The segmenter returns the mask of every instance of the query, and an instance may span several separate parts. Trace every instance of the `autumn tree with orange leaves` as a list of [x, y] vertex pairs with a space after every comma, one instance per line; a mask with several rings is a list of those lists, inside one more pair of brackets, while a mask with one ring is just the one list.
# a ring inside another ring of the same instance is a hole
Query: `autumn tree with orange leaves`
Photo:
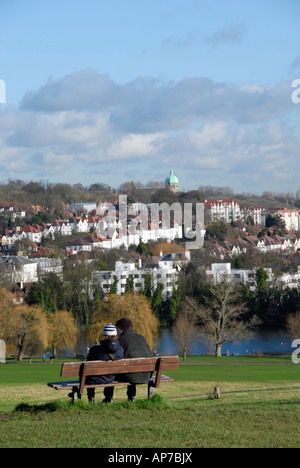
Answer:
[[17, 348], [18, 360], [22, 361], [26, 349], [27, 350], [32, 352], [39, 349], [44, 349], [48, 343], [48, 326], [46, 314], [42, 310], [40, 307], [36, 306], [31, 307], [25, 304], [16, 305], [13, 300], [15, 296], [4, 289], [0, 289], [0, 337], [9, 343], [15, 344]]
[[105, 325], [112, 323], [115, 325], [118, 320], [123, 317], [127, 317], [132, 321], [134, 331], [144, 336], [148, 343], [150, 348], [153, 348], [155, 338], [157, 338], [158, 332], [158, 320], [154, 315], [149, 300], [144, 296], [138, 293], [126, 293], [121, 296], [114, 294], [107, 295], [107, 300], [101, 302], [99, 309], [94, 316], [93, 323], [89, 331], [89, 338], [91, 342], [102, 339], [102, 332]]

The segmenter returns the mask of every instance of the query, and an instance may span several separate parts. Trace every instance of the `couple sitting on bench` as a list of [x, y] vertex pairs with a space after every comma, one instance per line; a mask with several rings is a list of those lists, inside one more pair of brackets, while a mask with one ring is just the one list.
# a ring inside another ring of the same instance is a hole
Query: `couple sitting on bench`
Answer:
[[[116, 327], [110, 323], [104, 327], [103, 334], [104, 339], [99, 344], [92, 347], [89, 352], [87, 359], [89, 361], [100, 361], [120, 360], [124, 358], [144, 358], [152, 356], [148, 344], [144, 337], [134, 332], [132, 328], [132, 322], [127, 318], [122, 318], [116, 323]], [[151, 376], [151, 372], [141, 372], [139, 373], [122, 374], [117, 376], [118, 381], [130, 382], [130, 384], [127, 388], [128, 401], [134, 401], [136, 394], [136, 384], [148, 383]], [[116, 379], [115, 375], [103, 375], [99, 376], [90, 376], [85, 379], [88, 385], [110, 384]], [[104, 387], [104, 398], [103, 402], [112, 404], [113, 400], [114, 387]], [[87, 391], [89, 403], [94, 403], [95, 389], [89, 387]]]

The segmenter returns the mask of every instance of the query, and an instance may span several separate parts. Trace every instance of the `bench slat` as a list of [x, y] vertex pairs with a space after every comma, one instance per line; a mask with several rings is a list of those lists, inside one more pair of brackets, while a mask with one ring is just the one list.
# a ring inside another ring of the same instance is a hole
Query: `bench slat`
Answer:
[[79, 381], [67, 381], [65, 382], [51, 382], [47, 383], [48, 386], [57, 390], [59, 390], [72, 389], [76, 387], [79, 387], [80, 383]]
[[[80, 385], [80, 381], [67, 381], [65, 382], [51, 382], [47, 384], [48, 386], [57, 390], [60, 390], [75, 389], [75, 388], [79, 389]], [[91, 388], [117, 386], [127, 386], [131, 384], [128, 382], [123, 382], [115, 381], [109, 384], [100, 384], [86, 385], [83, 387], [87, 388]], [[167, 376], [162, 375], [159, 381], [163, 383], [168, 382], [172, 382], [175, 380]], [[154, 383], [155, 381], [155, 377], [152, 377], [149, 381], [149, 383]], [[143, 384], [135, 384], [138, 385], [145, 385]]]
[[83, 363], [84, 365], [86, 375], [105, 375], [123, 373], [150, 372], [155, 372], [158, 359], [162, 359], [161, 370], [177, 370], [179, 365], [179, 356], [165, 356], [167, 357], [155, 358], [141, 358], [125, 359], [117, 361], [92, 361], [73, 363], [63, 363], [61, 371], [61, 377], [75, 377], [81, 375]]
[[76, 363], [64, 363], [62, 364], [60, 377], [66, 377], [79, 376], [81, 365], [82, 367], [82, 362], [78, 362]]

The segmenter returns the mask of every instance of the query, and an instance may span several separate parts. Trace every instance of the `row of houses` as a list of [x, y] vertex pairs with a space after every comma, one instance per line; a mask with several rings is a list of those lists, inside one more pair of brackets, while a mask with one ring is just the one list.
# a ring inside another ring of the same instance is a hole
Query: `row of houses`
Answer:
[[[7, 246], [12, 246], [19, 240], [26, 238], [32, 243], [40, 244], [46, 239], [53, 239], [57, 236], [74, 237], [74, 239], [66, 244], [66, 251], [68, 256], [74, 255], [81, 252], [89, 252], [96, 248], [109, 249], [129, 248], [131, 246], [138, 246], [140, 242], [146, 243], [150, 241], [156, 242], [162, 239], [170, 241], [183, 238], [182, 219], [172, 219], [168, 227], [164, 227], [160, 220], [150, 222], [148, 210], [152, 208], [149, 204], [143, 211], [138, 204], [131, 205], [130, 210], [131, 214], [124, 221], [120, 213], [124, 208], [118, 203], [111, 204], [104, 203], [98, 205], [95, 211], [96, 204], [88, 204], [88, 208], [83, 216], [70, 216], [69, 220], [57, 219], [48, 224], [44, 223], [28, 225], [22, 228], [6, 229], [5, 233], [0, 234], [0, 242], [2, 251], [8, 251]], [[273, 250], [296, 250], [300, 247], [299, 242], [295, 236], [267, 236], [260, 238], [246, 236], [237, 239], [229, 244], [225, 240], [221, 243], [215, 243], [214, 248], [215, 254], [220, 256], [231, 255], [237, 255], [246, 251], [251, 245], [261, 252], [267, 252]], [[211, 222], [221, 218], [228, 223], [242, 219], [250, 215], [256, 225], [264, 225], [267, 212], [262, 207], [251, 208], [246, 210], [241, 208], [239, 204], [233, 200], [215, 200], [204, 203]], [[269, 210], [268, 214], [278, 214], [285, 221], [287, 229], [292, 232], [299, 231], [299, 211], [283, 209], [281, 210]], [[112, 206], [114, 215], [111, 219], [105, 215], [105, 210]], [[139, 223], [136, 222], [135, 217], [140, 210]], [[78, 239], [76, 234], [87, 234], [82, 238]], [[32, 210], [39, 210], [43, 207], [31, 207]]]
[[271, 236], [265, 235], [261, 237], [246, 235], [242, 237], [240, 236], [230, 242], [225, 239], [221, 242], [215, 241], [212, 246], [212, 254], [223, 259], [227, 257], [232, 257], [240, 255], [247, 252], [252, 249], [256, 249], [259, 253], [266, 253], [274, 251], [292, 253], [297, 252], [300, 248], [300, 235], [289, 235], [283, 236], [275, 235]]
[[94, 248], [111, 249], [116, 249], [125, 248], [126, 250], [131, 246], [138, 246], [140, 242], [147, 243], [151, 241], [155, 242], [163, 239], [171, 242], [178, 238], [182, 238], [182, 226], [175, 226], [177, 227], [166, 229], [138, 230], [135, 235], [127, 231], [127, 235], [120, 235], [117, 230], [114, 231], [111, 238], [105, 237], [98, 233], [81, 238], [73, 239], [66, 244], [66, 251], [69, 256], [84, 252], [91, 252]]
[[29, 215], [34, 215], [40, 212], [45, 210], [43, 206], [37, 205], [32, 205], [26, 208], [22, 208], [22, 204], [9, 202], [5, 201], [1, 201], [0, 204], [0, 216], [4, 216], [11, 219], [14, 223], [17, 219], [24, 218]]
[[111, 249], [125, 247], [127, 250], [131, 245], [138, 246], [140, 242], [146, 243], [150, 241], [157, 241], [161, 239], [172, 241], [178, 238], [182, 238], [182, 225], [176, 224], [171, 227], [165, 228], [160, 225], [152, 226], [147, 225], [148, 229], [139, 229], [134, 230], [122, 225], [119, 219], [110, 221], [97, 216], [86, 218], [74, 217], [69, 220], [55, 220], [50, 224], [43, 223], [30, 225], [26, 225], [24, 228], [6, 229], [6, 232], [0, 236], [0, 242], [2, 247], [15, 244], [19, 240], [26, 238], [33, 243], [40, 244], [46, 239], [53, 239], [57, 236], [63, 236], [70, 237], [79, 234], [88, 234], [83, 238], [77, 238], [66, 244], [67, 255], [72, 255], [86, 251], [90, 251], [96, 248]]

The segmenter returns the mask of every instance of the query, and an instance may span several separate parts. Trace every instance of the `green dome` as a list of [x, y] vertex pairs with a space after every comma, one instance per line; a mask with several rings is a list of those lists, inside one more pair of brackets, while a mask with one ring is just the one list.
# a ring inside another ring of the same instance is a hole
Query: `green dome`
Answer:
[[178, 179], [174, 174], [172, 169], [170, 172], [170, 174], [165, 180], [166, 183], [171, 184], [179, 183], [179, 180]]

